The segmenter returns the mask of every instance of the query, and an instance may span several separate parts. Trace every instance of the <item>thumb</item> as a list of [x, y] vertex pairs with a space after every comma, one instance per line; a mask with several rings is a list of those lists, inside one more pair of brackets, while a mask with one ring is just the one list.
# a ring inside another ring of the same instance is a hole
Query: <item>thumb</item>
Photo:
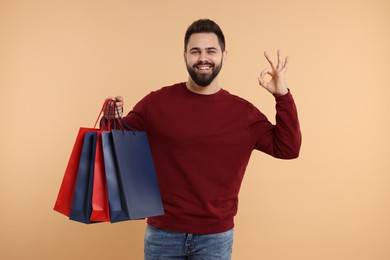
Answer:
[[259, 85], [266, 89], [267, 89], [268, 85], [268, 81], [264, 79], [263, 75], [260, 75], [258, 78]]

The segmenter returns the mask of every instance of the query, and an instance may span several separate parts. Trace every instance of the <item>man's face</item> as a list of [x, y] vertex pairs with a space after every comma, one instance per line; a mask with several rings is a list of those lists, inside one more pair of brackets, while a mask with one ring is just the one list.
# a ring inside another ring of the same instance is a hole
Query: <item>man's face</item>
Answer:
[[222, 52], [221, 48], [218, 41], [218, 37], [213, 33], [196, 33], [191, 35], [188, 42], [187, 49], [184, 54], [187, 69], [193, 81], [198, 85], [204, 87], [208, 86], [217, 76], [221, 69], [225, 55], [225, 52]]

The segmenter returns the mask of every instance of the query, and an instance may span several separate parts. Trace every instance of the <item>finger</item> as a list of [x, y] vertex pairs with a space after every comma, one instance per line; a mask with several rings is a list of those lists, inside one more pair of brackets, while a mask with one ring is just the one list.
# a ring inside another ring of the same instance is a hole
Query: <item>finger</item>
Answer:
[[123, 110], [124, 112], [123, 106], [123, 102], [116, 102], [115, 105], [116, 105], [115, 109], [114, 113], [115, 111], [115, 118], [118, 118], [123, 116]]
[[[118, 119], [116, 118], [122, 117], [123, 113], [123, 98], [122, 96], [118, 96], [114, 97], [112, 96], [106, 97], [107, 107], [104, 112], [104, 113], [106, 117], [107, 118], [111, 120], [115, 118]], [[116, 105], [116, 109], [115, 107]]]
[[[118, 96], [110, 98], [114, 101], [115, 101], [115, 105], [118, 106], [116, 107], [123, 106], [123, 97], [121, 96]], [[111, 105], [114, 105], [112, 102]]]
[[118, 112], [116, 112], [115, 115], [115, 119], [121, 118], [123, 114], [122, 114], [120, 111], [118, 115]]
[[277, 68], [279, 68], [283, 67], [283, 64], [281, 51], [279, 48], [277, 51], [277, 57], [278, 61]]
[[258, 79], [259, 85], [260, 85], [264, 88], [266, 88], [267, 84], [267, 83], [264, 79], [259, 76]]
[[290, 57], [286, 56], [283, 68], [283, 72], [286, 72], [288, 67], [289, 59], [289, 58]]
[[115, 112], [118, 112], [116, 114], [120, 117], [124, 116], [123, 115], [123, 107], [122, 106], [117, 108], [119, 109]]
[[264, 69], [262, 72], [261, 70], [260, 77], [263, 78], [268, 74], [272, 76], [271, 74], [271, 70], [268, 68]]
[[268, 68], [265, 69], [261, 72], [259, 77], [258, 78], [259, 83], [262, 87], [266, 88], [268, 84], [268, 82], [264, 79], [265, 75], [269, 74], [270, 73], [270, 69]]
[[264, 55], [270, 64], [272, 68], [275, 68], [274, 64], [266, 51], [264, 51]]
[[123, 109], [123, 101], [116, 101], [115, 104], [118, 108], [119, 110], [120, 108]]
[[124, 102], [123, 101], [123, 97], [121, 96], [116, 96], [115, 99], [116, 104], [118, 108], [118, 109], [123, 110], [123, 106]]

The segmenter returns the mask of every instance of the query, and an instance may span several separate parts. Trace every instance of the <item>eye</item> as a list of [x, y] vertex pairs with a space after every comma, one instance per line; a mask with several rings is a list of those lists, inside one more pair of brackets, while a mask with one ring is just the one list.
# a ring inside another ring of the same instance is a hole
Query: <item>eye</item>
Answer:
[[191, 50], [190, 53], [191, 54], [195, 55], [200, 53], [200, 51], [198, 50]]
[[214, 49], [210, 49], [206, 51], [208, 52], [206, 53], [213, 55], [211, 54], [215, 54], [218, 52]]

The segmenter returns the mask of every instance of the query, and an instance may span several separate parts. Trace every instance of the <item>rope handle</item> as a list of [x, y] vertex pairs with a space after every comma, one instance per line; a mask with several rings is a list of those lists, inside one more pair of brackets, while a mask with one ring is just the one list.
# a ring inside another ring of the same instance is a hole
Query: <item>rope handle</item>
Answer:
[[[122, 117], [119, 116], [119, 111], [115, 101], [111, 99], [106, 99], [95, 122], [94, 127], [95, 128], [98, 123], [100, 118], [101, 118], [102, 114], [107, 115], [109, 115], [108, 119], [106, 116], [107, 121], [103, 120], [102, 120], [100, 125], [100, 129], [105, 130], [111, 131], [111, 129], [115, 129], [124, 131], [125, 130], [125, 126], [131, 131], [135, 134], [132, 128], [128, 126], [125, 122]], [[110, 119], [110, 116], [113, 111], [114, 113], [114, 119]], [[118, 116], [118, 118], [115, 118], [115, 112]]]
[[106, 109], [107, 109], [107, 105], [110, 101], [110, 99], [109, 99], [105, 100], [105, 101], [96, 120], [93, 128], [96, 128], [96, 126], [98, 122], [101, 117], [101, 116]]
[[[126, 125], [127, 129], [129, 129], [133, 134], [134, 136], [135, 134], [135, 133], [133, 129], [127, 125], [125, 121], [124, 121], [122, 117], [119, 116], [116, 120], [115, 119], [114, 124], [115, 128], [113, 129], [117, 129], [115, 124], [118, 123], [120, 131], [121, 129], [123, 134], [124, 133], [125, 127]], [[117, 106], [115, 101], [114, 103], [113, 101], [114, 105], [114, 109], [118, 115], [119, 115], [119, 111]]]
[[[97, 124], [98, 124], [99, 120], [102, 116], [102, 114], [106, 115], [110, 115], [115, 110], [116, 104], [114, 100], [110, 99], [106, 99], [102, 106], [102, 107], [98, 116], [96, 120], [93, 128], [96, 128]], [[111, 131], [111, 127], [113, 124], [115, 129], [116, 128], [118, 124], [121, 127], [118, 123], [119, 122], [119, 118], [117, 119], [110, 119], [110, 117], [106, 117], [107, 121], [103, 120], [102, 120], [100, 125], [100, 129], [105, 130]], [[119, 114], [118, 109], [116, 109], [116, 111], [118, 112], [118, 116]]]

